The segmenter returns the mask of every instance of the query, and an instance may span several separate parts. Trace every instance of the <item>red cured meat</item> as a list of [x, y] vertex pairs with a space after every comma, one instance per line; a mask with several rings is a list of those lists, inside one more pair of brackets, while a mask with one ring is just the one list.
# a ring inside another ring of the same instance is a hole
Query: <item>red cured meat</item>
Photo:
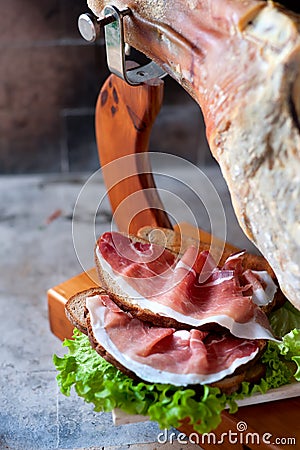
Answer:
[[[147, 308], [157, 309], [154, 305], [159, 304], [166, 306], [176, 313], [180, 314], [182, 323], [192, 323], [197, 326], [195, 321], [199, 320], [199, 327], [204, 324], [218, 321], [217, 316], [224, 316], [239, 324], [256, 323], [266, 330], [270, 329], [269, 323], [265, 314], [252, 300], [252, 295], [245, 295], [244, 291], [249, 289], [249, 285], [240, 285], [243, 251], [229, 257], [221, 269], [216, 267], [212, 258], [208, 252], [200, 252], [194, 247], [189, 247], [179, 261], [170, 251], [154, 244], [138, 245], [119, 233], [104, 233], [98, 241], [98, 246], [101, 256], [110, 266], [115, 275], [120, 275], [143, 298], [151, 300], [150, 307], [148, 301]], [[262, 338], [267, 336], [249, 336], [249, 328], [245, 335], [239, 328], [238, 337]], [[220, 325], [226, 326], [225, 321], [221, 319]], [[184, 317], [190, 319], [185, 322]]]
[[98, 295], [87, 299], [87, 307], [90, 313], [92, 327], [94, 335], [100, 344], [122, 364], [127, 368], [135, 372], [140, 378], [155, 382], [170, 382], [174, 382], [174, 378], [168, 378], [168, 374], [187, 375], [187, 377], [179, 378], [179, 383], [190, 384], [190, 375], [195, 382], [215, 381], [231, 373], [240, 365], [254, 358], [259, 349], [258, 341], [236, 338], [226, 331], [218, 334], [203, 332], [194, 329], [177, 331], [172, 328], [161, 328], [151, 326], [123, 312], [104, 296]]

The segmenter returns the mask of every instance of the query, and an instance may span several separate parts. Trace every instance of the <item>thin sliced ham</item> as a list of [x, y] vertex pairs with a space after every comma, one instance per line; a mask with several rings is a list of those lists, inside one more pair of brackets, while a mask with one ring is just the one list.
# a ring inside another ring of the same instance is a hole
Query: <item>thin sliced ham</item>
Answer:
[[132, 304], [156, 314], [169, 317], [180, 323], [199, 328], [211, 323], [216, 323], [226, 328], [234, 335], [241, 338], [254, 339], [273, 339], [268, 320], [265, 314], [253, 300], [251, 293], [253, 285], [253, 292], [258, 292], [253, 283], [241, 286], [241, 263], [243, 252], [230, 256], [225, 263], [223, 268], [217, 268], [209, 252], [200, 252], [194, 247], [189, 247], [180, 260], [173, 253], [155, 244], [146, 244], [144, 248], [139, 243], [135, 243], [128, 237], [116, 232], [103, 233], [98, 242], [96, 253], [98, 260], [102, 267], [126, 295]]
[[188, 330], [176, 330], [172, 328], [164, 328], [154, 327], [131, 316], [119, 309], [107, 295], [95, 295], [86, 299], [86, 306], [89, 312], [90, 322], [94, 339], [120, 364], [125, 368], [133, 372], [140, 378], [148, 382], [165, 383], [181, 386], [192, 384], [203, 384], [216, 382], [233, 373], [238, 367], [251, 361], [258, 353], [260, 349], [259, 342], [255, 340], [248, 340], [237, 338], [225, 331], [220, 334], [209, 333], [194, 329]]
[[247, 269], [243, 274], [244, 279], [245, 278], [251, 287], [252, 291], [252, 299], [257, 305], [262, 306], [267, 305], [273, 301], [275, 294], [277, 290], [277, 286], [276, 285], [269, 274], [265, 271], [256, 271]]

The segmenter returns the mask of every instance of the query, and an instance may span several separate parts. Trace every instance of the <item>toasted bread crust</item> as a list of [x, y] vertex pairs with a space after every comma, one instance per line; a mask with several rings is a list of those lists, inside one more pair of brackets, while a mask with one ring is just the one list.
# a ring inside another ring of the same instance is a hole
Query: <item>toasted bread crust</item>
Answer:
[[[266, 371], [265, 366], [261, 363], [257, 362], [257, 359], [256, 359], [248, 363], [249, 365], [245, 366], [242, 371], [236, 372], [231, 376], [226, 377], [223, 379], [210, 385], [210, 386], [214, 387], [218, 387], [222, 393], [229, 395], [237, 391], [239, 388], [242, 382], [248, 382], [253, 383], [258, 382], [264, 376]], [[261, 351], [258, 356], [258, 360], [261, 356]]]
[[67, 302], [65, 306], [65, 313], [68, 319], [72, 324], [76, 328], [83, 333], [87, 335], [88, 333], [86, 319], [86, 310], [85, 306], [86, 298], [92, 296], [97, 295], [106, 294], [106, 291], [100, 287], [93, 288], [78, 293], [71, 297]]

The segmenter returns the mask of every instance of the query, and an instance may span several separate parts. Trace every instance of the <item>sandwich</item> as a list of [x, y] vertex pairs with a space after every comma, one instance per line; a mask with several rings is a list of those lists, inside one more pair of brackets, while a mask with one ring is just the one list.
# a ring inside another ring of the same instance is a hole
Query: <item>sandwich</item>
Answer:
[[75, 328], [73, 339], [63, 342], [70, 352], [61, 357], [54, 355], [54, 363], [59, 372], [57, 379], [62, 392], [68, 396], [73, 385], [77, 394], [95, 405], [95, 411], [109, 411], [118, 407], [127, 413], [144, 415], [157, 422], [162, 428], [179, 427], [184, 419], [200, 434], [216, 428], [221, 420], [221, 413], [226, 407], [233, 413], [237, 408], [237, 400], [300, 380], [300, 312], [284, 297], [277, 284], [273, 271], [262, 257], [241, 252], [231, 254], [226, 250], [217, 264], [207, 246], [169, 230], [160, 229], [158, 234], [148, 226], [139, 231], [138, 236], [130, 236], [116, 232], [108, 232], [100, 236], [95, 247], [95, 260], [101, 286], [79, 293], [68, 300], [65, 309], [67, 316]]

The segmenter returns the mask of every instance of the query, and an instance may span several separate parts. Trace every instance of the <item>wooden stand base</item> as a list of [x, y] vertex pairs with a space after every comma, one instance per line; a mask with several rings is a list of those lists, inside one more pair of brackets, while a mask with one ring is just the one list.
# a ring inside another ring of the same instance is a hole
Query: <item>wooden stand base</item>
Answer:
[[53, 334], [62, 340], [72, 338], [74, 327], [67, 318], [65, 314], [65, 305], [68, 299], [78, 293], [97, 286], [94, 280], [97, 279], [96, 269], [94, 268], [86, 272], [80, 274], [48, 290], [47, 294], [48, 300], [48, 311], [50, 328]]

